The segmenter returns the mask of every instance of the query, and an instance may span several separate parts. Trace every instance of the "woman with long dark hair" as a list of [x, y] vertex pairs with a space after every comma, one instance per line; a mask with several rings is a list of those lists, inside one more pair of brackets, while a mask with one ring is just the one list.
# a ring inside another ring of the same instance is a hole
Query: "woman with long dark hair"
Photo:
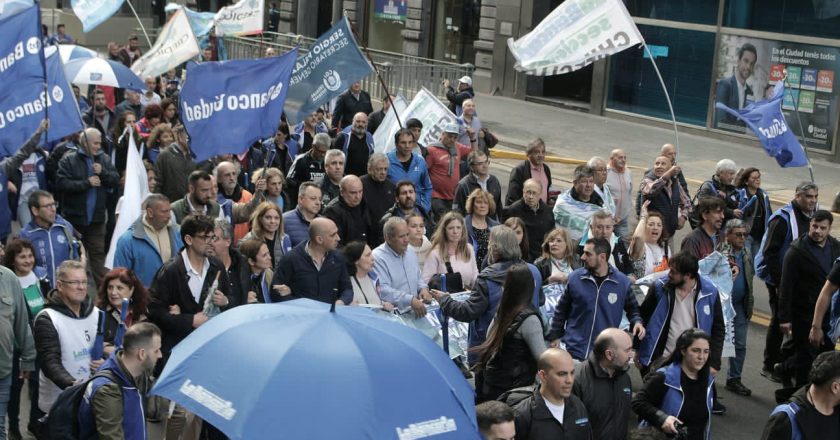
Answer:
[[505, 278], [501, 299], [493, 321], [489, 326], [486, 341], [470, 350], [480, 355], [476, 368], [478, 374], [476, 380], [477, 401], [481, 402], [495, 399], [504, 392], [513, 388], [533, 384], [537, 370], [537, 361], [546, 347], [543, 335], [543, 324], [538, 310], [532, 305], [535, 280], [528, 266], [522, 263], [511, 265]]
[[[746, 247], [750, 249], [752, 258], [757, 255], [772, 212], [768, 195], [761, 187], [761, 171], [754, 167], [748, 167], [739, 174], [736, 185], [736, 192], [738, 200], [739, 208], [743, 210], [742, 219], [746, 224], [748, 233]], [[751, 201], [754, 196], [755, 200]]]
[[362, 241], [352, 241], [343, 247], [343, 252], [347, 265], [348, 272], [350, 276], [354, 294], [353, 301], [353, 305], [381, 305], [384, 310], [389, 312], [393, 310], [394, 305], [386, 301], [382, 301], [380, 293], [380, 285], [377, 274], [373, 270], [374, 262], [372, 251], [368, 245]]
[[693, 328], [685, 331], [678, 338], [673, 352], [660, 368], [646, 376], [643, 388], [636, 394], [631, 403], [633, 411], [637, 413], [641, 421], [640, 426], [656, 426], [667, 434], [674, 435], [681, 432], [687, 440], [709, 440], [714, 378], [709, 366], [710, 336], [703, 330]]
[[639, 221], [631, 239], [629, 252], [636, 277], [639, 278], [668, 269], [668, 261], [671, 255], [668, 243], [670, 238], [666, 230], [664, 217], [661, 213], [654, 211], [648, 211], [651, 200], [645, 200], [640, 208]]
[[271, 257], [268, 246], [263, 240], [252, 238], [240, 243], [239, 251], [246, 260], [248, 264], [249, 276], [249, 285], [244, 303], [248, 304], [257, 303], [270, 303], [270, 288], [273, 276]]
[[125, 268], [117, 268], [106, 273], [98, 290], [95, 305], [106, 312], [104, 336], [105, 352], [109, 355], [115, 351], [114, 343], [117, 330], [119, 326], [123, 298], [129, 299], [129, 307], [125, 322], [126, 329], [137, 322], [147, 321], [148, 317], [148, 306], [151, 300], [150, 295], [139, 279], [132, 270]]
[[[503, 222], [504, 225], [510, 227], [515, 233], [519, 243], [520, 251], [524, 259], [527, 259], [530, 254], [528, 233], [524, 221], [518, 217], [510, 217]], [[490, 263], [485, 260], [479, 262], [479, 264]], [[484, 269], [483, 265], [480, 269]]]

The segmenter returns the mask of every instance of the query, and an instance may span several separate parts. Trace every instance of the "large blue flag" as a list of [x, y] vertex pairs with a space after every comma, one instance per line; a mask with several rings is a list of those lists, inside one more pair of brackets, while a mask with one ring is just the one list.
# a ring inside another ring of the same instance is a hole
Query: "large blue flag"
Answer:
[[348, 89], [352, 83], [362, 79], [372, 72], [373, 68], [362, 53], [353, 36], [348, 20], [345, 16], [342, 20], [321, 36], [297, 62], [290, 83], [290, 89], [287, 101], [287, 117], [291, 125], [299, 122], [320, 106]]
[[716, 108], [725, 111], [743, 121], [757, 136], [768, 155], [775, 158], [780, 167], [799, 167], [808, 165], [807, 157], [803, 148], [785, 120], [781, 107], [785, 91], [783, 83], [780, 81], [775, 87], [773, 96], [765, 101], [759, 101], [739, 110], [733, 110], [719, 102], [715, 104]]
[[83, 25], [83, 31], [87, 33], [112, 16], [122, 7], [124, 0], [71, 0], [72, 8]]
[[297, 49], [293, 49], [282, 56], [252, 60], [237, 60], [220, 62], [188, 63], [188, 75], [180, 95], [182, 120], [191, 140], [190, 145], [198, 160], [204, 160], [219, 154], [242, 153], [255, 141], [273, 134], [276, 130], [282, 114], [290, 77], [297, 55]]
[[[56, 50], [46, 57], [47, 90], [49, 98], [44, 91], [39, 92], [39, 97], [43, 96], [42, 101], [46, 101], [48, 108], [44, 117], [49, 116], [50, 126], [46, 134], [46, 142], [59, 141], [65, 136], [84, 130], [84, 125], [82, 121], [80, 111], [71, 87], [65, 76], [63, 64], [59, 51]], [[33, 133], [38, 123], [34, 118], [27, 123], [32, 126]]]
[[12, 155], [34, 132], [43, 117], [45, 102], [37, 97], [45, 88], [45, 75], [41, 45], [41, 35], [38, 23], [38, 6], [33, 6], [16, 14], [0, 20], [0, 134], [0, 156]]

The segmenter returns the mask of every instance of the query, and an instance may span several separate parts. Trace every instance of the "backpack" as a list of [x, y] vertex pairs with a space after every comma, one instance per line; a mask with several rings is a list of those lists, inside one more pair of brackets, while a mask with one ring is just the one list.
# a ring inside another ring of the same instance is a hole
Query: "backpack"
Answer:
[[770, 416], [780, 413], [785, 413], [789, 421], [791, 428], [791, 440], [802, 440], [802, 432], [796, 419], [796, 415], [800, 409], [798, 405], [794, 402], [790, 402], [790, 403], [777, 406], [772, 412]]
[[[108, 378], [111, 382], [118, 383], [116, 376], [109, 370], [103, 370], [96, 373], [91, 377], [83, 382], [70, 386], [61, 392], [51, 407], [49, 413], [40, 420], [47, 438], [54, 440], [70, 440], [83, 439], [80, 418], [80, 405], [84, 398], [89, 384], [95, 379], [101, 377]], [[86, 431], [95, 433], [95, 429]]]

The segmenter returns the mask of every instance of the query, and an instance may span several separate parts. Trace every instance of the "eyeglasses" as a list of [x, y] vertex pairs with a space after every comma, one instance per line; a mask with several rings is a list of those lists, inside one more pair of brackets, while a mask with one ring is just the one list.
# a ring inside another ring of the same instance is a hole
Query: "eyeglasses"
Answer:
[[70, 286], [79, 288], [80, 287], [86, 287], [88, 283], [88, 280], [59, 280], [61, 283], [66, 284]]
[[54, 202], [52, 203], [47, 204], [43, 205], [41, 205], [38, 207], [42, 209], [49, 208], [54, 208], [56, 207], [56, 203]]

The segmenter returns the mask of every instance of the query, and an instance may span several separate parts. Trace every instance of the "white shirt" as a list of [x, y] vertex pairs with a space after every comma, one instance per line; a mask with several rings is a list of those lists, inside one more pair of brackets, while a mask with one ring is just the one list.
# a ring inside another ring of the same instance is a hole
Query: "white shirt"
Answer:
[[561, 405], [556, 405], [550, 402], [544, 398], [546, 406], [556, 420], [562, 425], [563, 423], [564, 413], [565, 407], [565, 403]]
[[675, 301], [671, 318], [666, 345], [663, 356], [667, 358], [672, 352], [680, 335], [686, 330], [695, 327], [695, 305], [694, 301], [695, 295], [694, 288], [684, 299], [680, 297], [679, 293], [675, 293]]
[[200, 272], [196, 270], [191, 266], [186, 248], [180, 253], [184, 261], [188, 278], [188, 285], [196, 303], [199, 303], [204, 283], [209, 267], [209, 262], [207, 258], [204, 258], [203, 265]]
[[626, 219], [630, 215], [633, 202], [632, 191], [632, 186], [631, 173], [626, 167], [624, 172], [619, 172], [616, 170], [608, 167], [607, 172], [607, 179], [606, 183], [609, 190], [615, 203], [616, 208], [615, 215], [622, 219]]
[[160, 104], [161, 98], [156, 92], [152, 92], [151, 96], [147, 96], [145, 92], [140, 95], [140, 104], [144, 107], [150, 104]]
[[742, 109], [745, 105], [746, 97], [745, 95], [746, 91], [746, 86], [745, 82], [743, 85], [736, 76], [736, 81], [738, 92], [738, 109]]

